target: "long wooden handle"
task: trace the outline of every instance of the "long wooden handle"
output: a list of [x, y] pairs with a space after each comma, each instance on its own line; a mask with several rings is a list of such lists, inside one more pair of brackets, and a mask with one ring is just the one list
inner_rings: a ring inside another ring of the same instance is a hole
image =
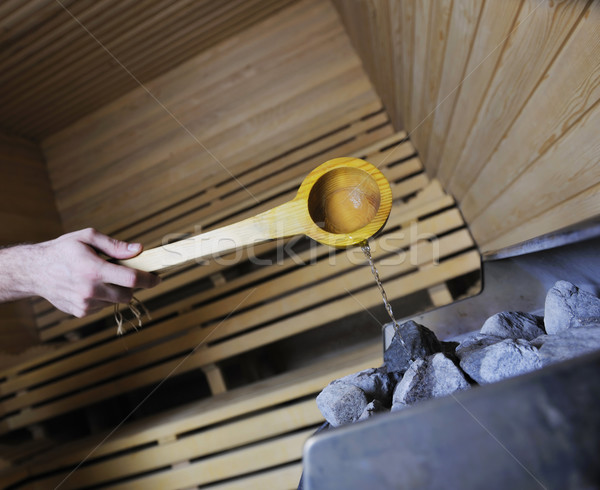
[[305, 201], [295, 199], [277, 207], [252, 217], [236, 223], [159, 247], [148, 250], [133, 258], [118, 261], [118, 263], [135, 269], [151, 272], [160, 272], [178, 266], [216, 256], [250, 245], [259, 243], [273, 239], [300, 234], [304, 232], [308, 215]]

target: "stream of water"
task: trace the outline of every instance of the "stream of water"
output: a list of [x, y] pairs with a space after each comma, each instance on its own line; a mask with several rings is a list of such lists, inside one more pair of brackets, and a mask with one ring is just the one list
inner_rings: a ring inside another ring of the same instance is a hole
[[399, 326], [395, 318], [392, 307], [389, 301], [381, 280], [373, 259], [370, 246], [366, 240], [361, 244], [361, 248], [370, 265], [371, 271], [382, 297], [385, 308], [394, 325], [394, 329], [401, 343], [406, 350], [410, 352], [405, 343], [401, 335]]

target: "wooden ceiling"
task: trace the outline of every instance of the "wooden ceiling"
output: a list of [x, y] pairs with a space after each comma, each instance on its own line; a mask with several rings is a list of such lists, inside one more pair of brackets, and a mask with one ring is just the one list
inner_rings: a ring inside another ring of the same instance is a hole
[[296, 0], [133, 0], [3, 0], [0, 4], [0, 129], [5, 132], [40, 140], [60, 130], [138, 86], [135, 77], [142, 83], [155, 78], [222, 40], [233, 36]]

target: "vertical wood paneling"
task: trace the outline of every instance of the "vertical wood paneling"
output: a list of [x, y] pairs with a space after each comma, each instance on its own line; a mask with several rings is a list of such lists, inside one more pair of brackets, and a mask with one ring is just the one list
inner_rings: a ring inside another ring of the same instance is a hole
[[400, 114], [393, 120], [402, 119], [407, 130], [411, 112], [410, 96], [412, 92], [413, 68], [412, 60], [414, 52], [415, 2], [411, 0], [406, 0], [402, 2], [393, 2], [393, 5], [400, 5], [400, 16], [392, 15], [391, 19], [392, 25], [400, 24], [401, 36], [394, 44], [394, 56], [392, 64], [397, 67], [397, 71], [401, 71], [403, 80], [402, 91], [395, 97], [400, 101], [397, 110]]
[[[398, 67], [403, 77], [409, 76], [411, 84], [396, 85], [395, 107], [402, 111], [401, 117], [429, 173], [436, 176], [457, 199], [482, 251], [487, 252], [566, 227], [598, 214], [599, 210], [593, 204], [594, 189], [600, 179], [597, 147], [598, 135], [591, 128], [598, 124], [595, 113], [599, 97], [600, 39], [597, 32], [600, 21], [600, 3], [593, 1], [509, 0], [500, 2], [491, 0], [453, 0], [449, 23], [444, 10], [448, 2], [387, 0], [390, 12], [401, 11], [413, 16], [414, 38], [406, 30], [407, 16], [391, 16], [392, 31], [397, 23], [407, 34], [392, 39], [392, 56], [367, 50], [355, 39], [362, 57], [388, 56], [387, 64]], [[337, 2], [344, 18], [353, 18], [355, 2]], [[370, 33], [362, 33], [362, 38], [386, 36], [385, 31], [369, 26]], [[390, 87], [381, 87], [381, 79], [371, 75], [379, 92], [390, 91]], [[380, 61], [366, 66], [368, 71], [382, 65]], [[569, 145], [577, 145], [569, 155]], [[428, 119], [427, 111], [436, 108]]]
[[[343, 4], [345, 0], [332, 0], [353, 42], [353, 46], [360, 56], [367, 72], [375, 85], [382, 88], [379, 94], [385, 105], [395, 126], [402, 127], [401, 112], [398, 108], [399, 102], [396, 96], [397, 92], [403, 92], [405, 83], [400, 66], [390, 64], [385, 61], [391, 58], [396, 47], [401, 45], [402, 29], [399, 23], [393, 23], [392, 19], [400, 16], [400, 3], [395, 2], [390, 3], [385, 0], [366, 0], [358, 2], [353, 6], [357, 11], [350, 14]], [[382, 35], [376, 36], [369, 35], [376, 29]], [[371, 56], [371, 53], [380, 53], [380, 56]]]
[[512, 229], [505, 232], [496, 238], [484, 244], [482, 248], [484, 252], [494, 252], [529, 239], [540, 236], [560, 228], [557, 224], [565, 225], [578, 222], [587, 218], [597, 218], [600, 211], [599, 205], [600, 197], [600, 184], [596, 183], [584, 191], [535, 216], [528, 219]]
[[415, 1], [414, 44], [412, 62], [412, 80], [410, 102], [411, 109], [410, 114], [410, 118], [407, 122], [407, 128], [413, 142], [419, 151], [423, 146], [423, 138], [418, 130], [424, 116], [420, 102], [422, 101], [425, 88], [424, 83], [427, 71], [428, 47], [428, 30], [430, 23], [430, 14], [433, 7], [431, 2], [427, 2]]
[[428, 149], [425, 157], [429, 163], [428, 170], [432, 175], [437, 172], [439, 161], [448, 131], [450, 121], [460, 89], [461, 83], [465, 77], [467, 64], [474, 42], [475, 34], [483, 4], [480, 0], [455, 1], [450, 22], [443, 70], [441, 74], [438, 93], [435, 100], [434, 113], [429, 119], [431, 128], [428, 132], [429, 136]]
[[[428, 33], [427, 50], [427, 63], [422, 84], [424, 88], [421, 94], [419, 117], [415, 127], [411, 131], [422, 159], [427, 162], [428, 142], [436, 109], [441, 76], [444, 68], [446, 47], [451, 13], [453, 4], [453, 0], [438, 0], [432, 3]], [[448, 64], [453, 63], [454, 59], [447, 59]]]
[[505, 2], [485, 1], [478, 28], [473, 41], [473, 46], [462, 83], [458, 90], [456, 105], [448, 129], [444, 144], [440, 151], [440, 157], [438, 167], [438, 177], [445, 183], [449, 181], [453, 173], [465, 142], [494, 74], [508, 38], [513, 28], [521, 4], [521, 0]]

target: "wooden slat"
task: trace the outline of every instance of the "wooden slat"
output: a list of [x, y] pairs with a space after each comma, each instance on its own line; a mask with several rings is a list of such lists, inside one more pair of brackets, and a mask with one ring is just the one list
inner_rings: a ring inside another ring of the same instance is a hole
[[[39, 457], [31, 462], [30, 469], [32, 475], [43, 474], [58, 467], [66, 467], [79, 464], [82, 458], [90, 458], [91, 463], [97, 458], [105, 458], [113, 453], [117, 455], [126, 449], [144, 445], [177, 434], [182, 434], [288, 401], [316, 393], [332, 380], [354, 372], [379, 365], [382, 359], [380, 343], [373, 343], [367, 346], [356, 348], [305, 367], [216, 397], [173, 410], [169, 413], [156, 416], [123, 427], [115, 436], [107, 439], [104, 434], [66, 446], [60, 451], [54, 451], [51, 455]], [[0, 474], [1, 482], [10, 477], [13, 482], [23, 473], [16, 471]], [[91, 447], [96, 449], [90, 454]], [[98, 444], [102, 439], [104, 444]]]
[[428, 161], [428, 143], [433, 122], [433, 115], [436, 110], [442, 75], [445, 63], [453, 64], [459, 60], [449, 59], [445, 55], [453, 3], [452, 0], [438, 0], [431, 3], [428, 30], [426, 67], [422, 81], [423, 87], [420, 101], [415, 99], [414, 103], [420, 105], [419, 118], [414, 127], [410, 129], [411, 135], [423, 161]]
[[[365, 9], [356, 2], [337, 2], [337, 7], [369, 75], [381, 95], [395, 100], [404, 113], [391, 121], [403, 120], [429, 175], [437, 177], [458, 202], [479, 243], [512, 245], [498, 234], [506, 232], [516, 244], [535, 236], [514, 220], [544, 222], [548, 229], [536, 228], [541, 235], [576, 224], [581, 218], [580, 213], [568, 205], [583, 188], [578, 178], [571, 186], [569, 166], [559, 159], [540, 165], [536, 163], [574, 127], [581, 131], [579, 152], [594, 152], [594, 142], [577, 123], [597, 102], [599, 54], [597, 27], [600, 17], [600, 10], [596, 1], [556, 2], [529, 0], [491, 1], [453, 0], [449, 27], [443, 10], [449, 3], [426, 0], [422, 2], [384, 0], [368, 3], [374, 11], [369, 20], [357, 28]], [[412, 84], [395, 85], [391, 97], [388, 77], [390, 66], [412, 77]], [[552, 165], [554, 178], [551, 191], [537, 183], [548, 180], [540, 172]], [[391, 15], [391, 30], [384, 15], [397, 3], [401, 3], [401, 14]], [[547, 213], [562, 217], [563, 221], [554, 223], [534, 218]], [[572, 212], [571, 216], [553, 209], [559, 198]], [[587, 189], [598, 182], [598, 174], [589, 171]], [[393, 45], [392, 56], [388, 50], [374, 49], [387, 43]], [[435, 107], [432, 117], [426, 120], [427, 110]], [[585, 216], [592, 212], [585, 204]], [[548, 198], [555, 191], [560, 197]], [[444, 44], [443, 63], [440, 53]], [[422, 120], [423, 125], [414, 131]]]
[[[164, 326], [144, 329], [126, 342], [128, 349], [134, 349], [163, 336], [166, 332], [173, 334], [182, 329], [199, 323], [199, 318], [203, 324], [227, 314], [233, 304], [243, 303], [244, 307], [258, 305], [274, 296], [290, 292], [295, 293], [280, 302], [278, 307], [272, 303], [263, 308], [253, 309], [247, 314], [238, 315], [219, 323], [218, 331], [209, 331], [211, 343], [239, 330], [242, 324], [245, 328], [277, 317], [281, 313], [290, 313], [297, 309], [339, 294], [345, 290], [334, 284], [352, 284], [354, 288], [370, 283], [370, 277], [361, 270], [352, 271], [357, 263], [364, 263], [364, 258], [358, 262], [353, 250], [336, 258], [336, 269], [332, 270], [328, 260], [291, 272], [285, 276], [285, 284], [278, 278], [265, 282], [249, 298], [246, 290], [217, 300], [228, 289], [237, 290], [247, 279], [232, 281], [227, 289], [206, 292], [194, 301], [208, 300], [215, 295], [214, 300], [205, 306], [170, 320]], [[67, 358], [63, 361], [5, 382], [0, 386], [2, 394], [8, 394], [19, 389], [47, 381], [66, 373], [98, 362], [115, 354], [114, 349], [120, 342], [115, 342], [98, 347], [93, 353], [87, 352]], [[438, 216], [422, 222], [408, 235], [388, 236], [382, 246], [392, 243], [395, 250], [410, 245], [410, 240], [419, 236], [439, 234], [459, 227], [463, 224], [457, 210], [451, 210]], [[430, 259], [425, 243], [421, 243], [414, 251], [414, 260], [400, 264], [389, 264], [380, 274], [398, 274]], [[463, 233], [462, 240], [456, 234], [441, 238], [439, 242], [441, 256], [472, 245], [467, 233]], [[56, 389], [51, 385], [3, 403], [5, 411], [43, 399], [43, 392], [53, 393]], [[315, 293], [306, 292], [306, 288], [311, 284], [326, 279], [332, 274], [350, 273], [314, 289]], [[81, 373], [80, 378], [92, 383], [90, 375]], [[105, 365], [100, 371], [104, 377], [109, 375]], [[291, 259], [287, 259], [288, 266], [296, 262]], [[391, 227], [404, 221], [390, 222]], [[230, 323], [236, 330], [232, 331], [227, 327]], [[391, 250], [382, 250], [389, 255]], [[376, 242], [372, 247], [377, 250]]]
[[427, 66], [428, 30], [432, 6], [432, 2], [414, 1], [414, 40], [412, 62], [412, 73], [413, 77], [411, 86], [412, 90], [410, 99], [411, 103], [410, 119], [407, 120], [407, 129], [417, 147], [423, 147], [421, 134], [418, 130], [418, 126], [423, 120], [425, 115], [422, 110], [421, 102], [425, 88], [424, 83]]
[[[33, 370], [16, 378], [5, 382], [0, 386], [2, 394], [7, 394], [22, 388], [39, 383], [45, 379], [50, 379], [59, 375], [90, 364], [97, 361], [86, 352], [79, 355], [69, 357], [63, 362], [56, 363], [43, 368], [43, 373]], [[164, 316], [178, 310], [194, 304], [204, 302], [239, 288], [245, 285], [268, 277], [276, 271], [266, 268], [256, 271], [229, 282], [217, 290], [211, 290], [201, 293], [190, 298], [181, 300], [152, 312], [154, 318], [159, 320]], [[423, 197], [418, 197], [411, 201], [411, 206], [396, 206], [398, 212], [394, 213], [394, 222], [407, 225], [419, 216], [426, 215], [451, 205], [452, 201], [448, 196], [444, 197], [439, 188], [430, 185]], [[421, 221], [418, 229], [423, 233], [438, 233], [456, 226], [456, 222], [451, 221], [444, 221], [444, 214], [437, 217]], [[114, 336], [114, 331], [110, 329], [102, 333], [79, 341], [81, 349]], [[327, 248], [321, 247], [314, 251], [310, 250], [299, 255], [299, 260], [305, 262], [320, 257], [329, 253]], [[154, 339], [155, 333], [148, 329], [144, 329], [136, 334], [131, 340], [141, 344], [147, 336], [147, 341]], [[37, 363], [47, 362], [54, 358], [66, 355], [74, 349], [71, 344], [53, 355], [40, 358]], [[185, 318], [181, 318], [168, 323], [165, 327], [168, 332], [173, 332], [176, 326], [181, 325]], [[283, 264], [279, 265], [276, 272], [280, 273], [295, 265], [294, 261], [286, 260]], [[113, 347], [108, 346], [95, 350], [100, 359], [112, 351]], [[278, 287], [281, 293], [296, 287], [288, 282], [284, 285], [280, 284]], [[408, 237], [403, 237], [395, 246], [402, 246]], [[23, 364], [22, 369], [31, 368], [31, 364]], [[11, 370], [6, 372], [6, 375], [16, 372]], [[193, 319], [195, 315], [190, 314], [187, 316]], [[448, 216], [452, 215], [453, 211], [449, 211]], [[308, 274], [313, 274], [309, 269]]]
[[[281, 408], [273, 409], [265, 412], [202, 431], [186, 437], [174, 438], [165, 444], [139, 449], [133, 457], [129, 454], [114, 457], [79, 469], [71, 475], [65, 483], [65, 489], [95, 484], [107, 484], [111, 481], [131, 476], [183, 461], [207, 456], [271, 438], [321, 423], [323, 419], [313, 398]], [[63, 474], [35, 482], [35, 488], [51, 488], [57, 486], [64, 478]]]
[[[237, 209], [242, 210], [248, 206], [246, 193], [240, 193], [221, 198], [223, 192], [230, 193], [232, 189], [236, 189], [239, 184], [232, 179], [225, 185], [216, 187], [199, 197], [208, 199], [208, 205], [190, 213], [187, 202], [177, 207], [178, 211], [161, 227], [152, 227], [161, 217], [152, 218], [147, 225], [151, 227], [151, 236], [163, 236], [167, 233], [196, 233], [199, 226], [206, 230], [216, 226], [203, 226], [206, 218], [221, 226], [240, 220], [280, 204], [293, 197], [301, 181], [312, 168], [312, 160], [307, 160], [295, 165], [286, 172], [269, 177], [268, 173], [264, 175], [263, 168], [274, 173], [294, 161], [285, 157], [270, 164], [259, 167], [256, 172], [251, 172], [245, 175], [242, 181], [247, 183], [255, 194], [261, 201], [271, 196], [279, 196], [277, 200], [266, 203], [261, 207], [223, 221], [219, 221], [220, 217], [233, 214]], [[166, 280], [157, 288], [139, 293], [139, 298], [143, 301], [183, 285], [182, 276], [178, 275], [175, 281]], [[68, 320], [69, 329], [84, 325], [111, 314], [110, 308], [85, 319]], [[188, 281], [214, 273], [212, 265], [188, 274]], [[394, 158], [403, 158], [415, 152], [407, 141], [395, 153]], [[61, 326], [41, 333], [42, 339], [47, 340], [66, 331], [62, 324]], [[42, 327], [52, 324], [61, 314], [50, 314], [51, 316], [41, 316], [38, 324]], [[146, 247], [162, 245], [162, 240], [151, 242], [144, 241], [144, 235], [136, 235], [135, 240], [142, 240]], [[360, 146], [366, 140], [359, 136], [353, 138], [352, 147]], [[337, 151], [346, 151], [349, 146], [343, 145], [331, 150], [330, 156], [334, 156]], [[179, 219], [172, 219], [178, 214], [184, 215]], [[305, 156], [301, 153], [293, 156], [302, 158]], [[288, 190], [289, 194], [281, 195], [283, 190]], [[376, 131], [370, 134], [377, 136], [380, 132]], [[390, 132], [388, 127], [383, 134]], [[289, 172], [294, 178], [290, 179]], [[367, 141], [372, 137], [368, 136]]]
[[550, 209], [546, 210], [542, 213], [532, 218], [509, 231], [497, 238], [481, 244], [486, 254], [492, 254], [502, 249], [510, 246], [544, 234], [556, 228], [558, 223], [572, 222], [575, 215], [577, 220], [584, 221], [591, 218], [597, 218], [600, 210], [598, 204], [600, 201], [600, 184], [595, 184], [582, 192]]
[[514, 28], [523, 1], [510, 1], [508, 2], [484, 2], [478, 27], [473, 40], [473, 47], [466, 66], [465, 76], [457, 92], [456, 108], [449, 123], [444, 145], [440, 150], [440, 159], [438, 166], [437, 175], [443, 183], [447, 183], [453, 174], [454, 170], [459, 163], [459, 158], [467, 137], [471, 130], [480, 107], [488, 92], [489, 87], [505, 48], [506, 43]]
[[[295, 316], [294, 322], [279, 321], [267, 326], [203, 350], [201, 356], [179, 356], [167, 362], [131, 375], [124, 376], [107, 384], [101, 385], [48, 404], [5, 418], [0, 424], [3, 430], [18, 428], [69, 410], [142, 386], [161, 380], [173, 370], [180, 374], [203, 366], [314, 328], [345, 316], [379, 304], [381, 298], [374, 295], [375, 291], [363, 291], [330, 304], [318, 307]], [[394, 297], [412, 293], [477, 269], [481, 266], [478, 252], [468, 252], [443, 262], [436, 268], [406, 275], [386, 283], [387, 292]], [[184, 350], [189, 351], [189, 346], [198, 345], [207, 336], [202, 332], [191, 331], [190, 333], [171, 341], [164, 342], [159, 346], [146, 350], [147, 356], [172, 356], [174, 352]], [[133, 356], [129, 357], [127, 365], [132, 367], [144, 360], [138, 353], [137, 361], [133, 362]], [[111, 375], [106, 367], [102, 372], [102, 376]], [[114, 375], [122, 372], [115, 364]], [[88, 373], [88, 380], [94, 379]]]
[[[232, 193], [239, 188], [239, 183], [231, 178], [226, 184], [212, 187], [197, 198], [190, 199], [167, 211], [142, 222], [137, 227], [127, 228], [126, 236], [115, 235], [119, 238], [141, 241], [147, 248], [162, 245], [162, 237], [169, 233], [195, 233], [199, 226], [205, 229], [204, 220], [208, 218], [213, 222], [218, 221], [220, 216], [234, 213], [238, 208], [242, 209], [248, 206], [248, 194], [242, 190]], [[290, 177], [303, 178], [313, 167], [313, 159], [302, 161], [316, 152], [323, 160], [342, 154], [381, 135], [380, 131], [365, 132], [385, 122], [387, 118], [383, 115], [370, 118], [366, 121], [359, 121], [350, 127], [351, 133], [344, 130], [335, 133], [336, 139], [326, 138], [284, 157], [263, 165], [241, 176], [238, 180], [252, 191], [254, 195], [263, 200], [269, 195], [274, 195], [279, 192], [276, 186], [284, 182], [290, 182]], [[47, 314], [38, 316], [38, 326], [43, 327], [51, 325], [65, 316], [51, 311]], [[399, 158], [414, 151], [408, 142], [402, 146], [406, 147], [394, 156]], [[294, 162], [299, 162], [285, 172], [281, 172]], [[351, 142], [341, 145], [336, 143], [342, 143], [350, 138]], [[321, 149], [333, 147], [324, 154]], [[145, 229], [151, 230], [145, 234], [140, 231]], [[388, 126], [384, 133], [391, 131]]]
[[[52, 338], [66, 333], [86, 324], [86, 320], [82, 319], [76, 319], [66, 322], [64, 322], [55, 327], [42, 331], [41, 334], [42, 338]], [[407, 195], [416, 192], [427, 184], [427, 178], [422, 174], [415, 177], [396, 186], [393, 186], [393, 190], [400, 195]], [[199, 275], [207, 276], [211, 274], [213, 270], [217, 270], [221, 267], [218, 262], [212, 262], [210, 265], [190, 270], [190, 273], [197, 277]], [[186, 303], [177, 302], [163, 310], [165, 314], [171, 313], [186, 305]], [[93, 319], [101, 318], [110, 313], [110, 309], [108, 312], [101, 313], [97, 313]], [[169, 285], [173, 288], [186, 282], [178, 281]], [[150, 296], [150, 292], [139, 295], [140, 299], [145, 300], [146, 296]], [[277, 246], [277, 242], [271, 242], [270, 250]], [[399, 214], [397, 219], [403, 219], [405, 215]], [[162, 313], [154, 312], [159, 318]], [[218, 289], [214, 294], [220, 294]], [[154, 293], [159, 294], [165, 290]], [[291, 198], [293, 194], [287, 197]], [[267, 209], [271, 206], [266, 206]]]
[[[436, 204], [430, 210], [427, 206], [429, 206], [428, 202], [433, 198], [437, 198], [444, 195], [439, 188], [440, 187], [429, 185], [432, 190], [436, 189], [436, 194], [429, 192], [420, 194], [421, 197], [411, 201], [411, 207], [403, 206], [399, 207], [399, 213], [403, 219], [409, 220], [419, 215], [419, 213], [425, 214], [429, 213], [438, 206], [447, 206], [451, 204], [451, 200], [444, 203]], [[172, 287], [179, 287], [180, 284], [184, 284], [188, 281], [194, 280], [198, 273], [203, 273], [202, 268], [196, 268], [185, 274], [176, 277], [177, 281]], [[86, 347], [109, 337], [112, 335], [113, 331], [106, 331], [79, 342], [82, 349]], [[177, 309], [184, 308], [186, 304], [191, 304], [193, 303], [177, 302], [171, 307], [165, 307], [158, 311], [153, 311], [154, 318], [159, 318], [163, 314], [167, 314], [172, 311], [177, 311]], [[147, 299], [144, 293], [152, 294], [153, 291], [159, 290], [165, 285], [165, 281], [163, 284], [153, 290], [143, 292], [140, 296], [143, 300]], [[73, 329], [79, 325], [85, 324], [83, 320], [77, 319], [70, 322]], [[75, 345], [67, 345], [61, 352], [67, 353], [76, 349]], [[373, 151], [376, 151], [376, 147], [363, 150], [362, 153], [374, 156]], [[383, 140], [382, 144], [386, 146], [391, 142], [399, 140], [396, 137]], [[51, 358], [50, 356], [46, 356], [40, 359], [40, 362], [48, 362]], [[233, 282], [226, 287], [234, 287], [237, 282]], [[23, 365], [23, 369], [30, 367], [32, 363]], [[18, 370], [11, 370], [6, 373], [7, 375], [13, 372], [18, 372]], [[255, 280], [251, 274], [247, 280]], [[369, 156], [372, 161], [377, 162], [377, 159]], [[192, 274], [191, 278], [185, 279], [186, 276]], [[56, 357], [62, 354], [58, 353], [53, 356]], [[198, 297], [199, 301], [203, 297]], [[258, 277], [257, 273], [253, 274]], [[210, 274], [211, 267], [208, 272]], [[419, 206], [426, 206], [422, 208]]]
[[427, 170], [432, 175], [436, 175], [449, 126], [455, 107], [461, 84], [465, 78], [467, 64], [474, 45], [475, 35], [484, 3], [479, 0], [465, 0], [454, 2], [447, 34], [447, 41], [444, 55], [446, 59], [439, 77], [439, 89], [432, 108], [433, 113], [428, 117], [432, 122], [428, 131], [429, 139], [427, 153], [420, 156], [428, 162]]
[[[328, 124], [349, 112], [376, 100], [332, 8], [324, 3], [308, 2], [300, 15], [293, 9], [244, 35], [250, 43], [225, 43], [225, 48], [209, 57], [203, 55], [148, 86], [161, 95], [160, 100], [229, 168], [236, 171], [239, 162], [267, 154], [271, 145], [281, 145], [284, 137], [288, 148], [299, 145], [304, 133], [292, 130], [323, 115]], [[83, 134], [79, 128], [100, 128], [113, 138], [97, 137], [98, 129], [90, 134], [92, 144], [81, 138], [71, 142], [71, 136], [61, 135], [44, 145], [63, 220], [67, 228], [76, 227], [79, 216], [87, 222], [109, 232], [123, 227], [201, 190], [206, 179], [218, 174], [230, 177], [172, 117], [140, 88], [126, 97], [70, 129], [75, 134]], [[203, 76], [203, 83], [197, 83], [199, 70], [216, 74]], [[80, 165], [81, 158], [94, 160], [94, 165]], [[78, 147], [75, 153], [70, 150], [72, 144]], [[69, 144], [57, 146], [59, 139]], [[140, 106], [127, 110], [139, 101]]]
[[179, 488], [183, 486], [200, 485], [214, 482], [235, 476], [241, 475], [291, 462], [297, 461], [301, 458], [303, 443], [314, 433], [314, 428], [306, 430], [271, 441], [210, 458], [190, 465], [180, 469], [173, 469], [167, 472], [158, 473], [136, 479], [130, 482], [112, 485], [116, 489], [136, 489], [141, 488], [162, 490]]
[[414, 53], [414, 42], [415, 34], [414, 30], [415, 18], [415, 2], [411, 0], [401, 2], [394, 2], [391, 7], [393, 12], [397, 4], [401, 10], [400, 15], [392, 15], [391, 22], [398, 20], [400, 26], [401, 38], [397, 39], [394, 54], [394, 63], [396, 67], [395, 71], [402, 71], [403, 85], [404, 89], [402, 93], [396, 94], [396, 98], [402, 102], [397, 110], [399, 113], [395, 120], [401, 118], [405, 123], [404, 127], [409, 127], [408, 125], [411, 120], [411, 110], [410, 97], [412, 93], [413, 77], [413, 65], [412, 61]]
[[[198, 30], [193, 22], [190, 25], [190, 20], [186, 19], [187, 25], [173, 31], [170, 36], [165, 35], [163, 39], [168, 44], [159, 51], [155, 52], [151, 59], [145, 59], [130, 53], [119, 57], [130, 70], [136, 74], [138, 79], [147, 79], [157, 72], [162, 72], [170, 67], [176, 66], [198, 53], [239, 32], [282, 8], [296, 0], [266, 0], [258, 2], [253, 9], [249, 2], [238, 2], [246, 6], [250, 6], [250, 10], [246, 12], [238, 11], [235, 18], [217, 25], [213, 21], [210, 28], [203, 37], [203, 42], [198, 42], [197, 35]], [[80, 96], [71, 101], [71, 111], [61, 110], [52, 121], [58, 128], [73, 121], [73, 112], [82, 111], [89, 112], [98, 106], [85, 99], [85, 91], [81, 89], [77, 91]], [[110, 84], [118, 83], [114, 76], [105, 81], [94, 79], [90, 80], [90, 90], [96, 92], [99, 97], [112, 101]], [[37, 121], [31, 121], [31, 131], [37, 131], [46, 124], [45, 120]], [[124, 70], [120, 75], [124, 79], [122, 83], [133, 83]], [[200, 16], [204, 20], [209, 16]], [[29, 124], [26, 120], [23, 124]]]
[[[272, 55], [277, 61], [281, 60], [280, 47], [293, 51], [294, 42], [302, 38], [298, 30], [297, 18], [300, 10], [296, 8], [285, 10], [275, 18], [265, 20], [258, 32], [244, 36], [242, 44], [238, 39], [230, 39], [218, 47], [199, 54], [184, 64], [147, 83], [146, 87], [154, 93], [160, 90], [160, 100], [168, 107], [178, 112], [179, 104], [195, 103], [197, 99], [189, 100], [194, 96], [203, 96], [210, 101], [205, 92], [213, 86], [229, 80], [230, 85], [236, 81], [233, 75], [238, 74], [243, 82], [248, 75], [240, 68], [245, 62], [264, 68], [274, 66], [266, 63], [265, 59]], [[129, 131], [139, 125], [145, 129], [155, 121], [157, 116], [168, 119], [168, 114], [157, 104], [148, 103], [148, 94], [142, 90], [135, 90], [125, 96], [126, 104], [116, 101], [104, 106], [94, 113], [81, 119], [67, 130], [59, 132], [43, 140], [45, 151], [51, 160], [56, 160], [56, 176], [57, 188], [61, 188], [72, 171], [82, 171], [74, 158], [99, 149], [108, 144], [111, 152], [118, 147], [112, 140], [123, 130]], [[326, 26], [336, 29], [334, 19], [327, 15], [315, 19], [317, 31], [306, 25], [311, 34], [317, 34], [318, 30]], [[310, 18], [319, 7], [303, 5], [303, 16]], [[197, 73], [210, 63], [212, 69], [198, 77]], [[282, 44], [275, 46], [269, 42], [275, 35]], [[291, 31], [288, 38], [280, 35], [287, 30]], [[128, 115], [122, 122], [124, 110]]]
[[261, 473], [255, 476], [245, 477], [224, 483], [215, 485], [211, 485], [205, 488], [212, 490], [262, 490], [267, 488], [271, 489], [278, 488], [288, 488], [293, 489], [299, 483], [302, 472], [302, 468], [301, 464], [287, 465], [281, 468]]

